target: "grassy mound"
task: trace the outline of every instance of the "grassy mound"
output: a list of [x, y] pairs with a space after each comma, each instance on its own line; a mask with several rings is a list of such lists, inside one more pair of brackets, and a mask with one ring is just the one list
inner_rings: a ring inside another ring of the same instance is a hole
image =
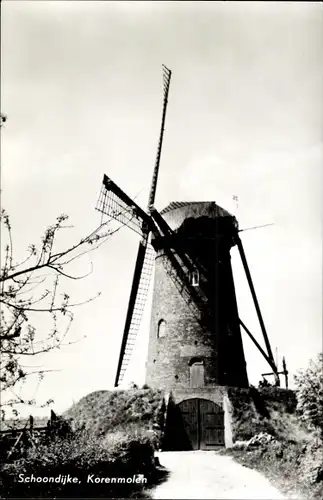
[[90, 429], [97, 436], [103, 436], [110, 432], [124, 431], [130, 428], [134, 430], [140, 425], [140, 429], [160, 431], [163, 425], [163, 418], [165, 410], [163, 396], [163, 392], [154, 390], [149, 389], [137, 389], [106, 391], [96, 391], [86, 396], [64, 413], [63, 417], [72, 419], [76, 428], [81, 428]]
[[228, 395], [231, 405], [231, 412], [233, 436], [233, 441], [242, 440], [248, 440], [253, 436], [261, 432], [266, 432], [278, 439], [299, 439], [300, 435], [306, 440], [306, 433], [296, 415], [296, 397], [293, 391], [274, 387], [258, 389], [252, 388], [247, 389], [235, 388], [230, 387], [228, 390]]

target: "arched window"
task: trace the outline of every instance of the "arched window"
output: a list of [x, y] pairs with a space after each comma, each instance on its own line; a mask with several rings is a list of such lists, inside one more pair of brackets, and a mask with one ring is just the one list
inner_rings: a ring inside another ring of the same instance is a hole
[[163, 319], [162, 319], [158, 322], [158, 326], [157, 337], [160, 338], [164, 337], [166, 334], [166, 321]]
[[199, 388], [204, 387], [205, 383], [204, 382], [204, 361], [200, 358], [192, 358], [189, 363], [190, 371], [190, 387], [193, 388]]

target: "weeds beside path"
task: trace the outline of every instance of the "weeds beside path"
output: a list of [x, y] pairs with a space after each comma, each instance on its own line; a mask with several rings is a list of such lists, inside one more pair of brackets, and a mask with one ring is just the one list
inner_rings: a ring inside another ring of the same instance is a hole
[[284, 442], [274, 441], [267, 445], [248, 449], [231, 449], [223, 450], [223, 454], [233, 458], [241, 464], [249, 468], [254, 469], [265, 475], [269, 480], [274, 481], [278, 488], [285, 494], [288, 499], [296, 498], [300, 500], [321, 500], [323, 497], [323, 475], [322, 454], [323, 450], [321, 440], [313, 440], [307, 443], [301, 442]]

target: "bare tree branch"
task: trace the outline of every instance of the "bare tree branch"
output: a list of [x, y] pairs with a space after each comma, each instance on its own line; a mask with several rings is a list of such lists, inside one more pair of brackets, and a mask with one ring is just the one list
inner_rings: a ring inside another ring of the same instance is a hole
[[[17, 261], [14, 257], [14, 250], [10, 218], [3, 209], [0, 217], [8, 238], [0, 275], [0, 312], [1, 316], [0, 329], [0, 350], [1, 354], [0, 381], [2, 391], [10, 391], [13, 396], [9, 401], [9, 407], [18, 404], [34, 404], [34, 398], [27, 400], [15, 391], [16, 386], [24, 383], [30, 375], [39, 376], [38, 387], [45, 373], [53, 370], [38, 368], [34, 370], [24, 364], [24, 360], [75, 343], [66, 339], [74, 319], [74, 308], [94, 301], [101, 294], [79, 301], [71, 301], [69, 295], [61, 289], [62, 282], [86, 279], [93, 271], [93, 265], [90, 261], [90, 271], [76, 277], [67, 270], [71, 263], [97, 249], [109, 239], [121, 226], [112, 231], [108, 227], [109, 221], [103, 223], [79, 241], [60, 251], [55, 250], [57, 237], [62, 229], [67, 230], [73, 227], [66, 224], [68, 217], [64, 214], [56, 218], [56, 222], [45, 230], [38, 249], [34, 244], [29, 245], [26, 258]], [[42, 317], [46, 318], [50, 323], [40, 330], [33, 325], [40, 312]], [[48, 269], [47, 274], [41, 271]]]

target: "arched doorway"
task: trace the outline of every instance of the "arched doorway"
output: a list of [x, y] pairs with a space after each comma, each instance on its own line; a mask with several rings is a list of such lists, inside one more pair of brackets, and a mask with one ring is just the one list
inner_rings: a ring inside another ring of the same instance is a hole
[[220, 406], [209, 400], [198, 398], [193, 398], [182, 401], [177, 406], [181, 414], [183, 425], [187, 440], [190, 444], [190, 449], [197, 450], [197, 449], [208, 450], [216, 449], [221, 446], [224, 446], [224, 412]]

